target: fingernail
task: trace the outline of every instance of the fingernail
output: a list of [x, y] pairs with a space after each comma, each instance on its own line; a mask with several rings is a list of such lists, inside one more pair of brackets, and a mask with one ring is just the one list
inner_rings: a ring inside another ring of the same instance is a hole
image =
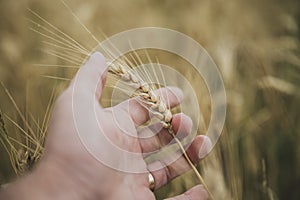
[[202, 146], [201, 146], [199, 151], [198, 156], [200, 159], [204, 158], [209, 152], [211, 150], [212, 144], [210, 139], [208, 139], [210, 138], [206, 136], [202, 136], [204, 137], [203, 140]]

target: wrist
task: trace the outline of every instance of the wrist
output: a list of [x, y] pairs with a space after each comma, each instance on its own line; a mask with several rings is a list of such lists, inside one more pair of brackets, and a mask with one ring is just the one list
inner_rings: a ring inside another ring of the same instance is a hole
[[79, 174], [75, 169], [79, 166], [74, 166], [73, 164], [68, 162], [64, 160], [49, 160], [45, 159], [41, 161], [35, 172], [34, 178], [39, 179], [39, 177], [42, 177], [41, 183], [43, 187], [45, 193], [51, 193], [52, 195], [50, 199], [63, 199], [61, 200], [70, 199], [74, 200], [91, 199], [95, 199], [96, 194], [90, 190], [88, 185], [89, 181], [86, 177]]
[[[44, 177], [48, 182], [47, 186], [53, 188], [52, 192], [57, 195], [52, 197], [51, 199], [71, 199], [78, 200], [87, 199], [91, 200], [106, 199], [109, 195], [113, 194], [112, 188], [118, 188], [116, 183], [123, 182], [119, 176], [115, 176], [116, 171], [105, 166], [93, 159], [82, 160], [82, 162], [75, 162], [71, 159], [66, 158], [52, 157], [48, 155], [48, 156], [41, 160], [41, 162], [36, 170], [36, 176]], [[110, 177], [114, 177], [114, 179], [108, 178]]]
[[4, 199], [17, 200], [21, 199], [26, 200], [38, 199], [45, 200], [51, 199], [64, 200], [68, 199], [72, 200], [91, 199], [91, 194], [82, 188], [80, 186], [75, 180], [70, 178], [67, 173], [62, 170], [54, 165], [47, 164], [43, 162], [38, 165], [38, 167], [28, 174], [14, 182], [9, 184], [6, 188], [1, 189], [0, 194], [0, 199]]

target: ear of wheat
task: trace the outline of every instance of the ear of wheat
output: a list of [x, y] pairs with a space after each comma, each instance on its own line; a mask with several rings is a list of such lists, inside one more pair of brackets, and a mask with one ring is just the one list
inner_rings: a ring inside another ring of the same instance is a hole
[[[28, 171], [32, 169], [35, 164], [40, 158], [43, 152], [44, 148], [44, 143], [48, 125], [50, 118], [50, 114], [54, 98], [55, 98], [54, 91], [53, 90], [48, 103], [42, 122], [40, 123], [35, 120], [31, 114], [30, 117], [25, 116], [22, 112], [11, 94], [1, 81], [2, 87], [7, 95], [21, 120], [24, 125], [24, 127], [5, 113], [3, 114], [0, 109], [0, 141], [8, 154], [11, 163], [14, 171], [18, 175], [22, 175]], [[5, 123], [5, 119], [6, 119], [15, 126], [20, 133], [18, 135], [21, 137], [17, 138], [13, 137], [6, 128]]]

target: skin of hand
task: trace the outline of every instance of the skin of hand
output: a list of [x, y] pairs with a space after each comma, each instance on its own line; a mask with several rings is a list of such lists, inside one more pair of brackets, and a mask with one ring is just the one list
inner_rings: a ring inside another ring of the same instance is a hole
[[[72, 100], [75, 85], [82, 102], [82, 110], [85, 111], [85, 99], [92, 99], [98, 100], [101, 96], [107, 74], [107, 67], [104, 56], [96, 51], [81, 68], [66, 90], [57, 98], [53, 111], [47, 135], [45, 149], [42, 159], [31, 173], [11, 184], [0, 192], [0, 199], [70, 199], [75, 200], [87, 199], [91, 200], [102, 199], [136, 199], [155, 200], [154, 194], [149, 188], [148, 173], [129, 173], [121, 172], [102, 163], [93, 157], [83, 144], [78, 135], [74, 118]], [[149, 120], [149, 113], [134, 97], [113, 107], [103, 109], [99, 102], [94, 107], [94, 113], [99, 119], [102, 129], [108, 138], [120, 147], [133, 152], [141, 153], [140, 160], [153, 175], [155, 180], [155, 190], [166, 184], [176, 177], [191, 169], [183, 156], [166, 166], [162, 163], [154, 163], [153, 165], [162, 165], [161, 169], [151, 171], [151, 164], [147, 166], [143, 159], [142, 153], [160, 149], [161, 145], [168, 144], [173, 138], [166, 130], [162, 130], [154, 136], [143, 140], [122, 133], [119, 127], [114, 124], [114, 109], [124, 119], [125, 129], [137, 136], [137, 127]], [[196, 136], [186, 151], [195, 165], [206, 155], [211, 146], [210, 140], [205, 136]], [[185, 136], [191, 132], [192, 123], [191, 119], [182, 113], [173, 115], [172, 125], [175, 132]], [[208, 199], [207, 193], [201, 185], [197, 185], [186, 192], [169, 199], [184, 200]], [[170, 102], [167, 102], [172, 106], [179, 104], [182, 99], [182, 92], [176, 88], [163, 88], [159, 93]], [[89, 137], [93, 140], [97, 140], [97, 131], [86, 121], [76, 123], [81, 123]], [[123, 155], [112, 155], [116, 161]], [[100, 147], [104, 141], [97, 141]], [[79, 75], [82, 81], [76, 82]]]

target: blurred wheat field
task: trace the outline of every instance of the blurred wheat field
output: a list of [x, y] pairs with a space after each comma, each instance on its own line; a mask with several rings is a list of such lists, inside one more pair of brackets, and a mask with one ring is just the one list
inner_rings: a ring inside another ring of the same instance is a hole
[[[199, 169], [216, 199], [300, 199], [300, 146], [298, 142], [300, 138], [299, 102], [300, 76], [300, 48], [299, 44], [300, 2], [295, 0], [282, 1], [274, 0], [252, 1], [234, 0], [226, 2], [222, 1], [172, 0], [136, 0], [124, 1], [118, 0], [104, 1], [88, 0], [90, 1], [68, 0], [68, 4], [85, 25], [100, 39], [104, 39], [102, 31], [108, 36], [132, 28], [150, 26], [164, 27], [179, 31], [190, 36], [206, 48], [218, 66], [224, 78], [228, 102], [226, 122], [222, 135], [213, 152], [200, 164]], [[85, 32], [59, 0], [51, 1], [24, 0], [18, 1], [3, 1], [0, 4], [1, 17], [0, 22], [0, 79], [14, 98], [21, 111], [32, 126], [37, 128], [35, 123], [42, 123], [53, 91], [61, 91], [68, 82], [47, 79], [42, 75], [51, 75], [70, 78], [76, 73], [76, 69], [66, 69], [51, 67], [37, 67], [36, 63], [62, 64], [60, 60], [43, 52], [46, 48], [43, 42], [44, 38], [30, 30], [33, 17], [26, 8], [30, 8], [90, 49], [96, 46], [95, 41]], [[191, 171], [155, 193], [158, 199], [178, 194], [197, 183]], [[14, 180], [15, 175], [4, 147], [0, 144], [0, 184]], [[1, 111], [26, 129], [26, 127], [4, 90], [0, 88], [0, 107]], [[199, 92], [198, 96], [204, 109], [205, 124], [209, 123], [209, 103], [207, 96]], [[6, 128], [11, 135], [20, 140], [20, 130], [5, 117]], [[187, 77], [193, 79], [193, 72], [185, 72]], [[171, 61], [180, 65], [185, 63], [178, 61]], [[200, 127], [202, 133], [206, 128]]]

